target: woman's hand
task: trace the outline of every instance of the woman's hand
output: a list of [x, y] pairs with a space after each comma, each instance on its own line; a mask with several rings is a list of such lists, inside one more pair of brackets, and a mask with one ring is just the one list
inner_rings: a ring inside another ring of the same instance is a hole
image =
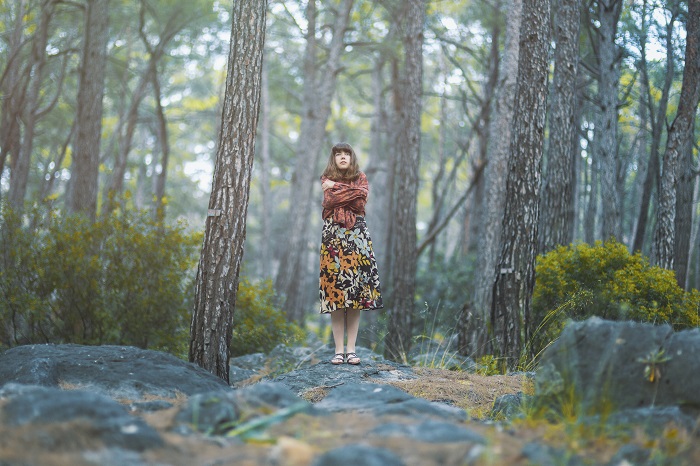
[[325, 180], [322, 184], [322, 188], [324, 192], [329, 189], [331, 189], [335, 186], [335, 182], [331, 180]]

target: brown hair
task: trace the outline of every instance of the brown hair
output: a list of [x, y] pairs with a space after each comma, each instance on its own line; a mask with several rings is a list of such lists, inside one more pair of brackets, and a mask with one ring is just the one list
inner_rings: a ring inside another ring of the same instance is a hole
[[[335, 181], [346, 180], [354, 180], [359, 176], [360, 172], [356, 154], [352, 147], [347, 143], [341, 142], [336, 144], [331, 148], [330, 155], [322, 176]], [[341, 171], [337, 166], [335, 162], [335, 155], [342, 151], [350, 152], [351, 156], [350, 165], [345, 171]]]

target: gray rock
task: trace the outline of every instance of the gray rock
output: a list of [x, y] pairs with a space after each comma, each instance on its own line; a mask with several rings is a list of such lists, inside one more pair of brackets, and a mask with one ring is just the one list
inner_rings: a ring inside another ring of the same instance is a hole
[[151, 400], [153, 401], [136, 402], [131, 405], [132, 410], [142, 412], [154, 412], [171, 408], [173, 404], [167, 401], [163, 400]]
[[346, 383], [338, 387], [329, 393], [323, 400], [316, 404], [316, 407], [334, 412], [351, 410], [356, 411], [373, 411], [412, 399], [413, 397], [397, 388], [388, 385], [369, 383], [356, 383]]
[[621, 447], [608, 463], [609, 466], [617, 466], [628, 465], [643, 466], [653, 464], [649, 462], [651, 454], [649, 450], [634, 444], [626, 444]]
[[348, 382], [335, 388], [322, 400], [314, 405], [319, 409], [333, 412], [346, 411], [371, 412], [377, 415], [398, 415], [416, 417], [430, 416], [460, 422], [466, 420], [467, 416], [464, 410], [441, 403], [431, 402], [427, 400], [414, 397], [390, 385], [370, 383]]
[[266, 361], [268, 357], [263, 353], [255, 353], [231, 358], [229, 364], [240, 368], [254, 371], [258, 371], [265, 366]]
[[12, 384], [1, 391], [0, 396], [8, 400], [0, 409], [0, 421], [6, 425], [15, 426], [32, 424], [39, 425], [62, 423], [78, 419], [88, 422], [91, 427], [90, 431], [108, 447], [118, 447], [130, 450], [139, 451], [162, 446], [163, 441], [157, 432], [141, 419], [128, 414], [123, 406], [106, 396], [86, 391], [66, 391], [54, 388], [38, 386], [27, 386], [19, 387]]
[[[613, 322], [591, 317], [587, 321], [571, 323], [565, 328], [560, 337], [544, 352], [535, 381], [535, 392], [538, 401], [556, 409], [565, 392], [571, 389], [583, 412], [596, 411], [600, 406], [616, 410], [654, 406], [681, 406], [684, 410], [696, 414], [700, 412], [700, 330], [696, 329], [674, 333], [668, 325], [658, 326], [633, 322]], [[655, 381], [650, 382], [645, 370], [657, 370], [660, 375]], [[671, 358], [663, 362], [664, 357]]]
[[258, 371], [243, 368], [233, 365], [229, 365], [229, 382], [232, 386], [236, 386], [237, 383], [247, 380], [254, 376]]
[[540, 466], [582, 466], [586, 463], [577, 455], [536, 442], [532, 442], [525, 445], [521, 451], [523, 456], [529, 460], [529, 464]]
[[[411, 367], [387, 361], [365, 349], [357, 348], [357, 354], [362, 360], [362, 364], [355, 366], [347, 364], [334, 365], [329, 362], [332, 355], [329, 350], [326, 360], [314, 365], [273, 377], [269, 380], [287, 385], [291, 390], [300, 395], [310, 389], [319, 387], [332, 388], [339, 387], [346, 383], [355, 383], [365, 381], [371, 382], [373, 378], [398, 380], [416, 378]], [[381, 371], [377, 368], [380, 364], [385, 367]], [[394, 368], [391, 370], [384, 370], [388, 368]]]
[[508, 394], [498, 397], [494, 402], [494, 404], [489, 414], [489, 419], [504, 419], [509, 420], [514, 418], [521, 414], [524, 401], [524, 396], [522, 392], [519, 392], [515, 394]]
[[331, 450], [319, 456], [313, 461], [312, 466], [345, 466], [350, 464], [366, 466], [403, 466], [404, 462], [395, 454], [389, 450], [380, 448], [363, 445], [349, 445]]
[[60, 382], [77, 386], [82, 389], [106, 394], [114, 398], [140, 399], [146, 394], [164, 397], [174, 397], [179, 393], [189, 395], [229, 387], [224, 381], [198, 366], [181, 360], [167, 353], [122, 346], [86, 346], [69, 344], [61, 345], [46, 344], [21, 346], [10, 349], [0, 354], [0, 386], [13, 382], [57, 387]]
[[423, 442], [434, 443], [466, 442], [482, 444], [486, 444], [487, 440], [479, 434], [460, 426], [450, 423], [429, 420], [418, 424], [404, 424], [392, 423], [381, 425], [370, 431], [370, 435], [406, 437]]
[[671, 425], [689, 432], [696, 432], [696, 418], [682, 412], [680, 408], [675, 406], [630, 408], [613, 412], [603, 418], [599, 415], [589, 416], [582, 419], [584, 423], [594, 427], [604, 426], [610, 437], [627, 437], [633, 435], [640, 427], [649, 437], [657, 437], [663, 434], [664, 430]]
[[312, 405], [298, 397], [282, 384], [263, 382], [233, 391], [229, 390], [197, 394], [189, 398], [187, 404], [176, 414], [176, 421], [191, 426], [194, 430], [214, 435], [222, 434], [228, 431], [242, 419], [251, 419], [284, 409], [294, 407], [299, 411], [310, 413], [317, 413]]

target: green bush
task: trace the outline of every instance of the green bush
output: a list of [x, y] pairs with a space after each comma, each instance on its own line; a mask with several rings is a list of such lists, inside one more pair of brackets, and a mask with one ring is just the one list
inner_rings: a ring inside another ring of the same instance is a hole
[[291, 345], [303, 340], [303, 330], [294, 323], [288, 323], [284, 314], [273, 305], [274, 294], [271, 280], [252, 283], [246, 279], [240, 279], [233, 321], [233, 332], [230, 352], [232, 357], [261, 352], [268, 353], [279, 344]]
[[581, 320], [593, 316], [614, 320], [631, 320], [660, 324], [665, 323], [670, 325], [676, 330], [695, 327], [699, 325], [700, 293], [696, 290], [687, 293], [677, 285], [674, 272], [650, 265], [647, 259], [639, 253], [630, 254], [625, 245], [613, 240], [604, 243], [598, 242], [593, 246], [583, 243], [567, 247], [562, 246], [537, 258], [536, 281], [532, 303], [532, 313], [535, 330], [532, 345], [532, 353], [536, 354], [548, 343], [557, 338], [567, 319]]
[[201, 235], [186, 234], [182, 225], [169, 226], [153, 220], [144, 212], [120, 211], [92, 223], [79, 216], [64, 217], [54, 212], [46, 214], [34, 225], [28, 225], [10, 211], [4, 209], [0, 223], [0, 343], [6, 346], [33, 343], [117, 344], [164, 350], [181, 356], [186, 352], [190, 308], [188, 296], [193, 293], [192, 282]]

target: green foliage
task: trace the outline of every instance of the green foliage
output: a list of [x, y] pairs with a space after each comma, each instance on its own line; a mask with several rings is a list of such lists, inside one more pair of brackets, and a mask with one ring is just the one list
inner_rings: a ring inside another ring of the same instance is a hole
[[169, 226], [154, 221], [145, 213], [128, 211], [118, 212], [92, 223], [79, 216], [64, 217], [50, 212], [40, 225], [26, 226], [19, 217], [5, 209], [0, 222], [0, 323], [0, 343], [9, 346], [32, 343], [117, 344], [164, 350], [179, 355], [185, 354], [189, 321], [188, 295], [192, 293], [192, 273], [196, 264], [199, 235], [186, 234], [182, 225]]
[[544, 345], [557, 337], [567, 319], [581, 320], [593, 316], [614, 320], [631, 320], [660, 324], [665, 323], [670, 325], [676, 330], [695, 327], [699, 325], [700, 293], [696, 290], [687, 293], [677, 285], [674, 272], [650, 265], [647, 259], [639, 253], [630, 254], [625, 245], [613, 240], [604, 243], [598, 242], [593, 246], [583, 243], [568, 247], [561, 246], [537, 259], [536, 280], [532, 304], [533, 321], [540, 326], [535, 333], [532, 345], [532, 354], [537, 354]]
[[273, 305], [274, 292], [272, 288], [272, 282], [268, 280], [252, 283], [246, 279], [242, 279], [239, 284], [233, 321], [233, 331], [230, 355], [235, 357], [259, 352], [268, 353], [279, 344], [291, 345], [303, 340], [303, 331], [297, 324], [287, 322], [284, 314]]

